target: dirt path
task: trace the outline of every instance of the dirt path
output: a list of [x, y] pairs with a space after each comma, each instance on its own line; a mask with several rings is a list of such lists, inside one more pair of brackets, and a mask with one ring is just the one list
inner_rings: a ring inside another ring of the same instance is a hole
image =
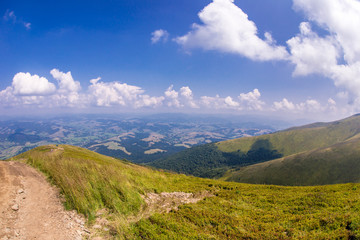
[[87, 235], [87, 231], [84, 226], [84, 219], [78, 215], [73, 211], [65, 211], [63, 206], [60, 200], [58, 191], [48, 183], [43, 175], [34, 169], [22, 163], [0, 161], [0, 240], [19, 239], [33, 240], [31, 239], [60, 240], [82, 239], [82, 237]]

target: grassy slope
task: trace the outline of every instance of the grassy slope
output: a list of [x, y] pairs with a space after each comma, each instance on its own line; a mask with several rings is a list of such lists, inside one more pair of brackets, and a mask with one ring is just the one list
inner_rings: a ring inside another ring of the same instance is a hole
[[244, 167], [237, 171], [232, 172], [225, 175], [224, 179], [231, 181], [251, 183], [264, 184], [291, 185], [317, 185], [356, 182], [360, 182], [360, 138], [336, 144], [332, 146], [302, 153], [296, 154], [286, 157], [262, 163]]
[[[85, 214], [91, 219], [95, 217], [96, 211], [105, 207], [110, 211], [109, 220], [114, 229], [114, 237], [124, 239], [288, 239], [292, 238], [301, 239], [360, 238], [360, 184], [351, 184], [315, 187], [282, 187], [233, 183], [184, 176], [156, 171], [100, 155], [87, 150], [75, 147], [61, 145], [40, 147], [20, 155], [12, 159], [25, 162], [43, 171], [49, 178], [55, 184], [61, 189], [65, 197], [67, 207], [75, 209]], [[127, 217], [136, 214], [144, 203], [140, 195], [149, 192], [169, 192], [176, 191], [197, 192], [205, 190], [211, 192], [215, 196], [206, 198], [198, 203], [183, 205], [178, 210], [165, 214], [155, 214], [149, 218], [132, 223], [126, 221]]]
[[[146, 192], [179, 191], [199, 191], [203, 187], [201, 179], [196, 185], [191, 177], [185, 178], [180, 175], [176, 175], [157, 171], [136, 165], [126, 161], [122, 161], [93, 152], [82, 148], [66, 145], [50, 145], [36, 148], [21, 154], [11, 159], [25, 162], [37, 168], [46, 174], [54, 184], [58, 185], [63, 192], [66, 198], [67, 205], [90, 217], [94, 217], [97, 210], [106, 207], [112, 211], [127, 215], [138, 211], [143, 201], [140, 195]], [[178, 181], [183, 181], [182, 188], [177, 185]]]
[[360, 116], [356, 115], [343, 120], [330, 123], [317, 123], [297, 128], [294, 128], [278, 132], [271, 134], [254, 137], [249, 137], [220, 142], [216, 144], [221, 151], [228, 152], [233, 152], [239, 150], [245, 152], [249, 151], [252, 145], [258, 140], [268, 140], [275, 149], [285, 156], [291, 155], [293, 154], [311, 150], [318, 148], [325, 147], [342, 142], [351, 138], [360, 133]]
[[[237, 168], [255, 164], [290, 155], [307, 152], [341, 143], [353, 139], [357, 139], [360, 135], [360, 115], [356, 115], [339, 121], [328, 123], [316, 123], [300, 127], [293, 128], [271, 134], [254, 137], [247, 137], [210, 144], [198, 146], [182, 151], [169, 157], [152, 162], [150, 165], [155, 167], [202, 177], [221, 177], [228, 170], [235, 167]], [[312, 181], [304, 182], [306, 174], [304, 174], [303, 181], [298, 184], [329, 184], [334, 182], [333, 180], [326, 182], [321, 182]], [[346, 154], [343, 156], [339, 153], [336, 158], [330, 158], [338, 164], [340, 159], [344, 159]], [[309, 165], [307, 166], [303, 165], [304, 168], [318, 167], [321, 165], [306, 161]], [[229, 171], [226, 176], [231, 180], [240, 181], [245, 178], [235, 177], [229, 177]], [[325, 172], [320, 169], [307, 169], [310, 172]], [[322, 160], [321, 154], [311, 156]], [[245, 170], [250, 174], [250, 167]], [[296, 168], [288, 172], [295, 172]], [[307, 154], [302, 154], [303, 159]], [[273, 177], [281, 178], [282, 176], [274, 176]], [[302, 174], [307, 170], [303, 169]], [[271, 178], [268, 173], [267, 178]], [[280, 182], [277, 180], [272, 183]], [[286, 184], [295, 184], [291, 183], [286, 182]]]

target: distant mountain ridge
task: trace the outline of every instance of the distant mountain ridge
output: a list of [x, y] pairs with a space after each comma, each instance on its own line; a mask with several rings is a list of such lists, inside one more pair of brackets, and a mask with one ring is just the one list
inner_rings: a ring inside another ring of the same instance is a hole
[[[169, 169], [173, 171], [205, 177], [219, 177], [224, 180], [250, 183], [292, 185], [312, 185], [354, 182], [360, 182], [360, 177], [355, 173], [360, 171], [360, 134], [360, 115], [358, 114], [342, 120], [326, 123], [314, 123], [269, 134], [252, 137], [246, 137], [220, 142], [204, 147], [204, 145], [185, 150], [167, 158], [151, 163], [154, 167]], [[204, 159], [205, 153], [200, 151], [201, 147], [205, 150], [210, 147], [214, 153], [211, 158]], [[352, 176], [347, 176], [350, 171]]]
[[100, 115], [88, 116], [60, 117], [45, 119], [15, 119], [7, 121], [0, 121], [0, 159], [5, 159], [36, 147], [48, 144], [69, 144], [85, 148], [103, 154], [117, 158], [125, 158], [132, 162], [143, 163], [164, 157], [196, 145], [226, 140], [246, 136], [253, 136], [271, 132], [276, 130], [270, 126], [254, 122], [249, 122], [239, 118], [214, 117], [205, 115], [164, 114], [147, 116], [113, 115], [115, 116]]

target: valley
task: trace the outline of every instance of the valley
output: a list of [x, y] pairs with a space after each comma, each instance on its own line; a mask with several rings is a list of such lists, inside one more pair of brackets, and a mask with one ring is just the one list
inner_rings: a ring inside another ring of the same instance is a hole
[[254, 136], [272, 132], [276, 129], [272, 126], [249, 121], [241, 118], [229, 119], [211, 116], [193, 116], [182, 114], [173, 114], [174, 115], [123, 116], [83, 116], [63, 117], [44, 119], [14, 120], [0, 121], [0, 159], [6, 159], [38, 146], [49, 144], [68, 144], [83, 147], [106, 155], [139, 163], [150, 162], [191, 147], [197, 145], [248, 136]]

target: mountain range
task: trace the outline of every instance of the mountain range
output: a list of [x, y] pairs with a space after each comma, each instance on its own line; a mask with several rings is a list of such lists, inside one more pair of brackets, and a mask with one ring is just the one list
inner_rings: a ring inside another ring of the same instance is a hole
[[254, 137], [245, 137], [198, 146], [185, 150], [168, 157], [152, 162], [152, 166], [186, 174], [192, 174], [196, 176], [220, 178], [224, 180], [250, 183], [291, 185], [309, 185], [330, 184], [360, 181], [360, 125], [360, 115], [356, 115], [342, 120], [326, 123], [316, 123]]

